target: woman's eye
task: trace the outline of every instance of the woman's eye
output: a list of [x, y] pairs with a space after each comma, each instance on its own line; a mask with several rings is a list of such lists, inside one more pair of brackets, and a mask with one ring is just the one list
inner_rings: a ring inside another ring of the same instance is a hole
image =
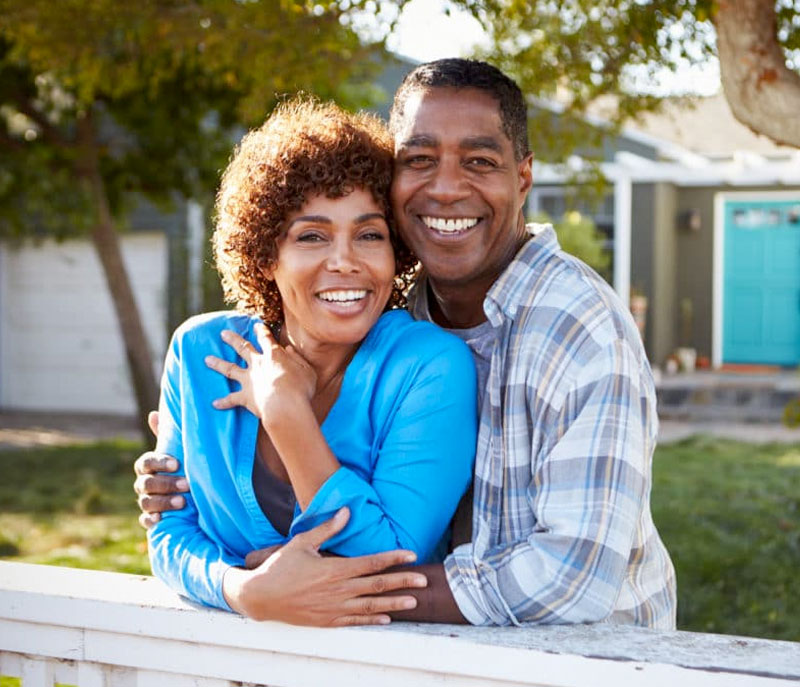
[[297, 242], [310, 243], [322, 241], [325, 240], [323, 236], [317, 232], [301, 232], [297, 237]]

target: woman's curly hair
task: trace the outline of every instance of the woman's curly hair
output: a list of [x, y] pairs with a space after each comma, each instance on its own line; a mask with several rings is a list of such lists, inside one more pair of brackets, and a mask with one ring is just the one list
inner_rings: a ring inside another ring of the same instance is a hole
[[296, 97], [279, 105], [262, 126], [246, 135], [237, 148], [222, 178], [216, 201], [216, 224], [212, 242], [226, 300], [236, 304], [237, 309], [260, 316], [267, 324], [277, 324], [283, 318], [281, 298], [275, 283], [264, 275], [264, 270], [275, 266], [278, 253], [277, 240], [282, 235], [288, 215], [300, 210], [307, 200], [319, 194], [338, 199], [357, 189], [368, 190], [386, 215], [395, 256], [395, 280], [386, 309], [405, 306], [404, 293], [416, 275], [416, 259], [398, 236], [391, 217], [389, 198], [393, 160], [393, 141], [382, 122], [371, 114], [346, 112], [333, 103], [323, 103], [307, 97]]

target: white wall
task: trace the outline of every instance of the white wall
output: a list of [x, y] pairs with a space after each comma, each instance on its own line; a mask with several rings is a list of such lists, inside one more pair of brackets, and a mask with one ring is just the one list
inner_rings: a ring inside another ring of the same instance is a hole
[[[49, 240], [35, 244], [29, 241], [18, 248], [0, 243], [0, 406], [4, 409], [75, 412], [91, 412], [127, 415], [135, 413], [135, 404], [119, 329], [102, 270], [92, 244], [87, 240], [72, 240], [60, 243]], [[160, 373], [166, 342], [167, 241], [163, 233], [143, 233], [122, 237], [122, 250], [148, 337], [156, 373]]]

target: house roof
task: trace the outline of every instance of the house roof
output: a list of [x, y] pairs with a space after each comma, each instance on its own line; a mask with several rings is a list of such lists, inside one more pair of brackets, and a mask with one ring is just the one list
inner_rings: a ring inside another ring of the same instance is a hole
[[661, 112], [647, 114], [630, 123], [627, 128], [676, 144], [692, 152], [711, 157], [729, 157], [739, 150], [768, 157], [784, 157], [792, 153], [792, 148], [775, 144], [771, 139], [756, 133], [734, 118], [723, 92], [709, 97], [675, 98], [666, 103]]

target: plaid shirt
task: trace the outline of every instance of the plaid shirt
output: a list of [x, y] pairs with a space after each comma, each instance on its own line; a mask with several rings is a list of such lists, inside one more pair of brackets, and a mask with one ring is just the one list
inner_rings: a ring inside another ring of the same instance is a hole
[[[657, 431], [656, 403], [652, 375], [632, 317], [609, 286], [587, 266], [561, 251], [550, 225], [530, 225], [531, 238], [488, 292], [483, 306], [495, 337], [486, 388], [483, 392], [475, 472], [471, 542], [457, 547], [445, 562], [448, 581], [461, 612], [472, 624], [579, 623], [604, 621], [670, 629], [675, 627], [675, 578], [673, 566], [653, 524], [650, 509], [651, 467]], [[409, 309], [416, 318], [428, 314], [424, 276], [410, 298]]]

